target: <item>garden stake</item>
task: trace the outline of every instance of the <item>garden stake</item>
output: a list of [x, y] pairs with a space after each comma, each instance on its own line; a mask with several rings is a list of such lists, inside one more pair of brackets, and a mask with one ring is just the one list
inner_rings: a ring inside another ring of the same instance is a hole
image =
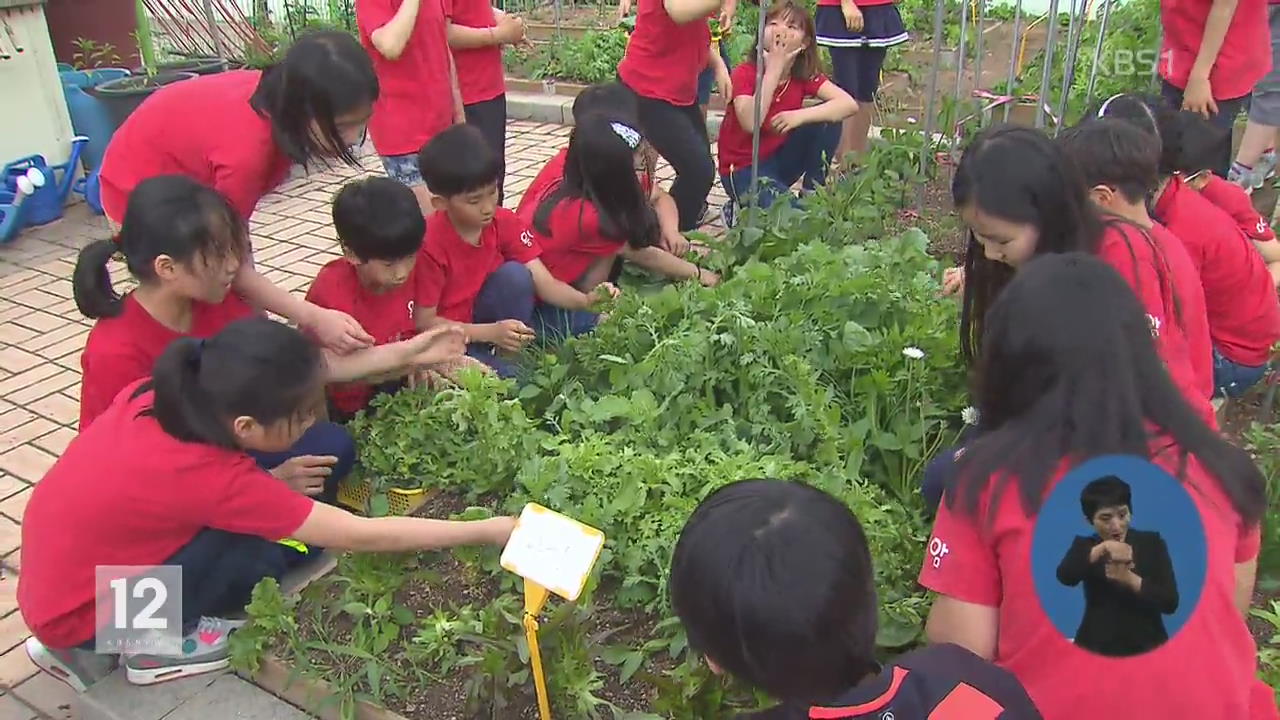
[[538, 624], [537, 618], [548, 599], [549, 591], [544, 587], [526, 578], [524, 584], [524, 596], [525, 594], [523, 624], [529, 649], [531, 666], [535, 684], [540, 716], [542, 720], [551, 720], [548, 692], [537, 638]]

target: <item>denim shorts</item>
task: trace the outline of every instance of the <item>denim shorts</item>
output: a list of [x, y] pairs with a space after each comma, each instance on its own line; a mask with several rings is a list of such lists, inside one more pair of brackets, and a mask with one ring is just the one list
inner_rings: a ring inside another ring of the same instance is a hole
[[418, 162], [417, 153], [393, 156], [380, 156], [388, 176], [407, 186], [419, 186], [424, 184]]
[[1236, 363], [1224, 357], [1215, 346], [1213, 350], [1213, 368], [1215, 389], [1214, 396], [1238, 397], [1251, 387], [1261, 381], [1266, 374], [1269, 365], [1253, 366], [1247, 366]]
[[1280, 26], [1280, 5], [1270, 5], [1268, 10], [1273, 69], [1254, 86], [1248, 119], [1256, 123], [1272, 126], [1280, 126], [1280, 64]]

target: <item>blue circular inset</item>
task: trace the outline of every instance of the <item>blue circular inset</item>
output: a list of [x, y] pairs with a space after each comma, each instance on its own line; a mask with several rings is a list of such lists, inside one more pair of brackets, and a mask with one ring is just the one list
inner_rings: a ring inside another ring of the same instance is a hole
[[[1031, 563], [1036, 592], [1043, 609], [1055, 628], [1068, 639], [1076, 641], [1078, 633], [1084, 635], [1076, 645], [1116, 657], [1153, 650], [1180, 630], [1195, 609], [1202, 592], [1207, 570], [1207, 543], [1201, 515], [1184, 485], [1167, 471], [1142, 457], [1112, 455], [1094, 458], [1075, 467], [1061, 478], [1040, 510], [1033, 536]], [[1092, 503], [1099, 493], [1127, 486], [1131, 505], [1121, 532], [1128, 532], [1123, 543], [1132, 551], [1131, 575], [1141, 576], [1145, 571], [1151, 579], [1142, 579], [1139, 590], [1105, 576], [1109, 553], [1103, 548], [1100, 559], [1087, 560], [1091, 548], [1109, 539], [1101, 535], [1118, 528], [1104, 523], [1114, 522], [1113, 513], [1096, 512], [1097, 526], [1085, 514], [1082, 495], [1088, 486]], [[1123, 651], [1125, 634], [1159, 634], [1161, 623], [1167, 637], [1139, 651]], [[1091, 646], [1101, 637], [1103, 644], [1115, 643], [1113, 651], [1098, 650]], [[1088, 563], [1087, 573], [1081, 573], [1082, 562]], [[1084, 626], [1087, 602], [1091, 611]], [[1090, 485], [1106, 477], [1112, 480]]]

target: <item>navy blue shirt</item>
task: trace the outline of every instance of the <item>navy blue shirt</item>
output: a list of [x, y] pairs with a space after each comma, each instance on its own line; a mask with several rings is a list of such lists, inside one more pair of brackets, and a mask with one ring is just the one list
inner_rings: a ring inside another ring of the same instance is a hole
[[761, 712], [740, 716], [740, 720], [1041, 720], [1041, 715], [1024, 689], [1013, 675], [957, 645], [944, 644], [930, 646], [900, 656], [877, 675], [860, 683], [833, 701], [819, 706], [786, 703]]

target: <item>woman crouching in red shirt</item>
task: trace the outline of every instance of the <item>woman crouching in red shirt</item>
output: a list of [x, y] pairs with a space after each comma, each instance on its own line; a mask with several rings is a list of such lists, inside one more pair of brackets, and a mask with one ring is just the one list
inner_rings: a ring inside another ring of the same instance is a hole
[[[1176, 719], [1277, 717], [1272, 693], [1255, 677], [1256, 646], [1244, 619], [1253, 589], [1264, 500], [1263, 477], [1246, 453], [1228, 443], [1199, 417], [1172, 382], [1155, 348], [1145, 310], [1123, 278], [1102, 260], [1079, 252], [1037, 257], [1020, 269], [988, 313], [975, 397], [984, 428], [957, 461], [957, 477], [940, 506], [919, 582], [937, 594], [925, 631], [930, 642], [959, 644], [1013, 672], [1047, 720], [1107, 716], [1117, 707], [1141, 708], [1144, 716]], [[1032, 544], [1043, 505], [1065, 471], [1087, 460], [1111, 454], [1148, 458], [1178, 477], [1197, 510], [1207, 546], [1207, 570], [1198, 602], [1181, 629], [1156, 650], [1127, 657], [1101, 657], [1073, 643], [1053, 626], [1038, 596], [1032, 569]]]

